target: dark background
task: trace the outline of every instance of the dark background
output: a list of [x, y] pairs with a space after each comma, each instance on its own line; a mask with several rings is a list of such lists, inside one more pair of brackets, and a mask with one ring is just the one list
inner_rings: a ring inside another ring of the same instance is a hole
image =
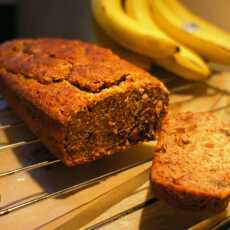
[[0, 2], [1, 3], [0, 6], [0, 42], [1, 42], [10, 38], [14, 37], [16, 34], [16, 17], [15, 19], [16, 13], [16, 8], [14, 4], [4, 3], [6, 2], [2, 3]]
[[54, 37], [77, 38], [87, 41], [94, 41], [93, 31], [91, 29], [92, 17], [91, 15], [90, 0], [21, 0], [17, 1], [9, 0], [0, 0], [0, 41], [2, 41], [16, 37]]

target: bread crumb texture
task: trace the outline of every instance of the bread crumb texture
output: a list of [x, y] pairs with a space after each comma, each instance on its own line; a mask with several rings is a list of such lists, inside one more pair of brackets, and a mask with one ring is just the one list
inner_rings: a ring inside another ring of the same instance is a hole
[[153, 183], [153, 188], [160, 197], [175, 205], [190, 208], [209, 208], [213, 210], [220, 210], [225, 207], [230, 196], [230, 124], [225, 124], [213, 115], [208, 113], [170, 113], [164, 121], [162, 134], [163, 142], [163, 147], [153, 160], [152, 174], [151, 178]]

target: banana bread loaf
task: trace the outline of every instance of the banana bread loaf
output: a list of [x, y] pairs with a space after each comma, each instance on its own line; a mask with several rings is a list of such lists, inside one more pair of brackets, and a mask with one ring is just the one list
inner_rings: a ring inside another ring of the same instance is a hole
[[54, 39], [25, 39], [6, 42], [0, 46], [0, 87], [1, 93], [10, 105], [48, 148], [52, 152], [66, 164], [71, 166], [95, 160], [101, 157], [124, 149], [133, 144], [155, 139], [161, 127], [161, 121], [167, 111], [168, 97], [168, 91], [161, 82], [143, 70], [121, 59], [110, 51], [90, 44], [74, 40]]
[[189, 209], [200, 209], [211, 211], [220, 211], [225, 208], [230, 197], [230, 125], [223, 123], [214, 116], [208, 113], [177, 113], [173, 114], [169, 114], [165, 120], [162, 127], [163, 149], [154, 157], [151, 178], [155, 194], [169, 203], [176, 206]]

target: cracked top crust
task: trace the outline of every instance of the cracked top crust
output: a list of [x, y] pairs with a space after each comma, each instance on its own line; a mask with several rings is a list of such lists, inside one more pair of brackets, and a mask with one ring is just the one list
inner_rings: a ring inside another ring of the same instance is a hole
[[127, 85], [140, 84], [140, 87], [147, 84], [151, 85], [162, 90], [167, 94], [167, 90], [162, 83], [143, 70], [121, 59], [109, 50], [75, 40], [53, 39], [24, 39], [10, 41], [5, 43], [0, 46], [0, 78], [7, 84], [23, 97], [32, 102], [40, 109], [46, 112], [55, 120], [61, 121], [63, 123], [67, 120], [70, 114], [88, 105], [96, 98], [105, 95], [104, 91], [113, 86], [122, 87], [120, 83], [125, 83], [127, 90]]

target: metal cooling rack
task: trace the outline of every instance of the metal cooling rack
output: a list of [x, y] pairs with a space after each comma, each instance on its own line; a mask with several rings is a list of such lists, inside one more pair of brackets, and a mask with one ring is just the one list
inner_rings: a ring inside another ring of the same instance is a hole
[[[11, 201], [6, 205], [2, 208], [0, 206], [0, 216], [5, 215], [17, 210], [50, 198], [57, 197], [73, 192], [82, 190], [100, 182], [111, 176], [115, 175], [119, 173], [135, 167], [145, 163], [152, 160], [152, 157], [144, 160], [133, 163], [126, 166], [112, 171], [99, 176], [88, 180], [81, 183], [70, 186], [51, 193], [47, 193], [45, 192], [38, 196], [33, 196], [28, 200], [24, 202]], [[56, 165], [61, 162], [58, 158], [53, 160], [47, 160], [25, 166], [2, 172], [0, 172], [0, 179], [4, 177], [12, 175], [18, 173], [31, 171], [36, 169], [48, 167]], [[3, 150], [35, 144], [36, 143], [40, 143], [40, 139], [33, 139], [31, 140], [22, 140], [18, 142], [8, 144], [4, 144], [0, 146], [0, 153], [1, 155]], [[22, 122], [14, 124], [5, 124], [0, 126], [0, 130], [5, 130], [19, 126], [21, 126], [25, 123]], [[0, 95], [0, 102], [5, 105], [1, 107], [0, 113], [1, 113], [9, 109], [6, 104]]]
[[[142, 161], [136, 162], [127, 166], [121, 168], [110, 172], [89, 180], [83, 182], [57, 191], [52, 193], [44, 193], [37, 197], [37, 196], [33, 197], [28, 201], [22, 202], [24, 203], [19, 203], [12, 201], [9, 205], [5, 205], [4, 208], [0, 208], [0, 216], [5, 215], [24, 207], [37, 203], [41, 201], [49, 198], [61, 196], [67, 194], [71, 192], [82, 190], [87, 187], [94, 184], [98, 183], [107, 178], [114, 175], [127, 170], [145, 163], [152, 160], [152, 158], [149, 158]], [[13, 169], [8, 171], [0, 172], [0, 179], [6, 176], [10, 176], [17, 173], [35, 170], [35, 169], [44, 168], [49, 166], [53, 166], [61, 162], [59, 159], [49, 161], [49, 160], [42, 161], [37, 163], [31, 164], [27, 166]], [[40, 142], [39, 139], [33, 139], [31, 140], [21, 140], [21, 141], [0, 146], [0, 155], [2, 150], [29, 145]], [[8, 129], [22, 126], [24, 123], [22, 121], [12, 124], [5, 124], [0, 126], [0, 130], [6, 130]], [[0, 94], [0, 113], [10, 110], [7, 104], [4, 100]], [[171, 81], [171, 79], [163, 79], [167, 82]], [[15, 205], [10, 205], [13, 203]]]
[[[25, 207], [32, 205], [49, 198], [57, 197], [82, 190], [98, 183], [99, 183], [107, 178], [135, 167], [145, 163], [152, 160], [152, 158], [147, 158], [147, 159], [136, 162], [115, 170], [106, 173], [91, 179], [82, 182], [71, 186], [66, 187], [57, 191], [49, 193], [45, 192], [41, 193], [39, 196], [35, 195], [29, 198], [30, 199], [23, 202], [11, 201], [3, 207], [0, 207], [0, 216], [2, 216]], [[15, 174], [23, 172], [27, 172], [38, 169], [47, 167], [51, 167], [56, 165], [61, 162], [58, 158], [53, 160], [46, 160], [31, 164], [23, 167], [15, 168], [11, 170], [0, 172], [0, 180], [4, 177], [11, 176]], [[147, 201], [139, 204], [123, 212], [109, 218], [88, 228], [88, 230], [97, 229], [121, 217], [137, 210], [153, 204], [159, 200], [154, 197]], [[40, 143], [39, 139], [34, 138], [30, 140], [22, 140], [12, 143], [0, 145], [0, 154], [2, 154], [3, 150]], [[2, 131], [13, 128], [19, 127], [25, 124], [21, 121], [11, 124], [4, 124], [0, 127], [0, 131]], [[221, 229], [224, 226], [229, 226], [230, 222], [230, 218], [228, 218], [223, 221], [210, 229], [215, 230]], [[6, 111], [10, 111], [10, 110], [0, 94], [0, 114]], [[172, 92], [177, 92], [198, 83], [190, 83], [186, 85], [182, 84], [178, 87], [173, 88]], [[172, 80], [170, 79], [163, 79], [166, 85]]]

